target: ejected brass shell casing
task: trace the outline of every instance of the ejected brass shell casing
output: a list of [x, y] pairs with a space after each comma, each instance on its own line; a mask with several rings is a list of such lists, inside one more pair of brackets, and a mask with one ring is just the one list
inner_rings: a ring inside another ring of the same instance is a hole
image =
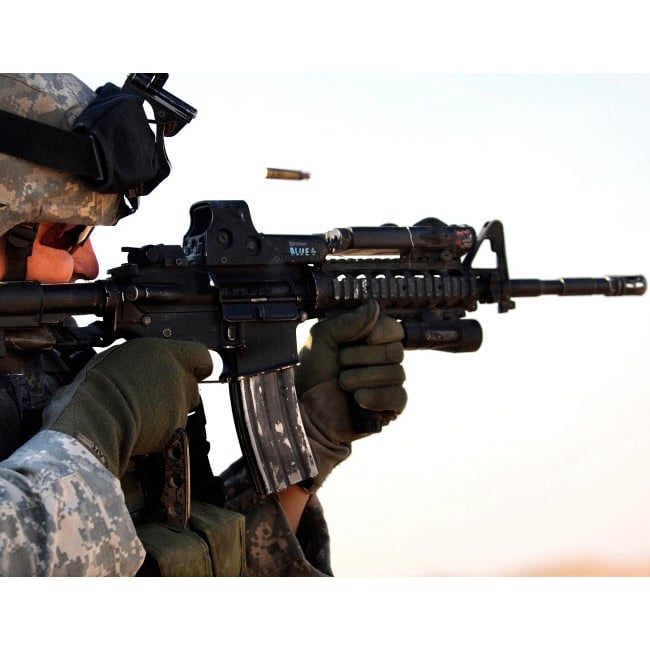
[[294, 180], [306, 180], [310, 178], [310, 173], [298, 170], [271, 168], [266, 168], [266, 178], [269, 179]]

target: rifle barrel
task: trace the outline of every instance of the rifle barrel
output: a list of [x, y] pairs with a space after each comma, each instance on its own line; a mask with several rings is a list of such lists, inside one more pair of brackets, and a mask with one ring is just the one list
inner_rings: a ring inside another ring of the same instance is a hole
[[102, 307], [106, 302], [104, 283], [100, 282], [93, 282], [74, 284], [40, 284], [36, 282], [1, 282], [0, 287], [0, 303], [2, 307], [3, 316], [35, 314], [67, 313], [74, 314], [100, 314]]
[[645, 276], [606, 276], [599, 278], [562, 278], [555, 280], [521, 279], [510, 280], [510, 297], [534, 297], [542, 295], [576, 296], [581, 295], [600, 295], [611, 296], [634, 295], [643, 295], [647, 287], [647, 282]]

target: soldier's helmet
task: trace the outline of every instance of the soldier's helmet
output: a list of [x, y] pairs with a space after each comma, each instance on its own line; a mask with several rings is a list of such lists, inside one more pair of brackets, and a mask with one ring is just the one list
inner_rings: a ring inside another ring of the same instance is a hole
[[[119, 194], [99, 193], [88, 187], [79, 176], [25, 160], [19, 157], [0, 152], [0, 237], [19, 223], [59, 222], [92, 226], [99, 225], [113, 225], [118, 219], [121, 198]], [[0, 108], [4, 111], [64, 130], [71, 130], [72, 124], [83, 110], [97, 95], [73, 74], [12, 74], [0, 73]]]

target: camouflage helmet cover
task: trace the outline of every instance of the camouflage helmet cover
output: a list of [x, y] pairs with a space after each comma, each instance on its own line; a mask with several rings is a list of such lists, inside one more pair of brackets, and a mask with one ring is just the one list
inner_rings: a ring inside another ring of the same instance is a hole
[[[119, 194], [101, 194], [90, 189], [75, 175], [37, 164], [0, 152], [0, 237], [18, 223], [60, 222], [87, 225], [112, 225], [116, 222], [121, 198]], [[69, 131], [74, 121], [95, 96], [94, 92], [76, 77], [70, 74], [14, 74], [0, 73], [0, 109]]]

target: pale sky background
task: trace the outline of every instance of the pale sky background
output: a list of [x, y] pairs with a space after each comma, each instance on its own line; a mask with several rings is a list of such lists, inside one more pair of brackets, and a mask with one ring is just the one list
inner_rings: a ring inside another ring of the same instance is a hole
[[[504, 221], [510, 277], [553, 279], [562, 276], [649, 274], [650, 75], [226, 74], [172, 74], [165, 88], [199, 109], [197, 118], [166, 145], [173, 173], [151, 196], [142, 198], [140, 211], [117, 227], [98, 230], [93, 239], [102, 265], [101, 275], [126, 260], [119, 247], [155, 243], [180, 244], [189, 224], [188, 210], [192, 202], [208, 199], [247, 200], [257, 229], [264, 233], [319, 233], [340, 226], [410, 225], [427, 216], [480, 228], [490, 218]], [[356, 442], [351, 458], [335, 470], [320, 493], [330, 526], [334, 570], [339, 576], [496, 575], [536, 572], [555, 562], [594, 562], [648, 575], [650, 564], [650, 449], [648, 395], [650, 296], [637, 297], [521, 298], [514, 311], [499, 315], [495, 305], [482, 305], [474, 315], [483, 325], [484, 345], [474, 354], [409, 351], [405, 362], [409, 402], [405, 413], [379, 435]], [[220, 470], [239, 455], [225, 384], [204, 386], [214, 470]], [[298, 168], [312, 173], [310, 181], [290, 182], [263, 179], [265, 166]], [[127, 73], [77, 73], [93, 88], [108, 80], [121, 85]]]

